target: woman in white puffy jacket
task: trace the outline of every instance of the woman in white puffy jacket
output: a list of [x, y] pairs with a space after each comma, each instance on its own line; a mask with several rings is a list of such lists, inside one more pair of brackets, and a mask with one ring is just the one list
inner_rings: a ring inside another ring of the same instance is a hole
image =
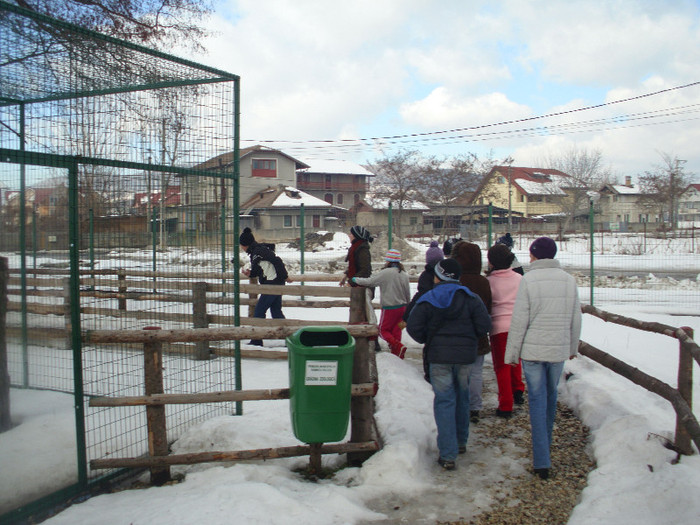
[[557, 389], [566, 359], [576, 357], [581, 329], [581, 312], [577, 285], [573, 277], [561, 269], [559, 262], [554, 259], [557, 249], [555, 241], [547, 237], [540, 237], [533, 242], [530, 248], [531, 265], [521, 281], [513, 310], [506, 348], [504, 363], [517, 364], [520, 358], [527, 385], [532, 439], [534, 473], [547, 480], [551, 466], [550, 451], [552, 431], [556, 413]]

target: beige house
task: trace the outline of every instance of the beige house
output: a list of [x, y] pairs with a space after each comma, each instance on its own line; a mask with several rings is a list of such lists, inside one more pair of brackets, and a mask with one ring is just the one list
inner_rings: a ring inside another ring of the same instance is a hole
[[700, 184], [690, 184], [679, 198], [678, 203], [678, 223], [680, 227], [685, 227], [700, 226]]
[[599, 190], [600, 198], [597, 206], [600, 213], [596, 218], [596, 222], [602, 222], [604, 228], [616, 231], [627, 231], [633, 225], [647, 223], [656, 223], [663, 222], [657, 211], [641, 205], [640, 200], [643, 195], [640, 186], [631, 182], [631, 177], [627, 176], [624, 185], [607, 184]]
[[473, 194], [471, 205], [486, 205], [490, 204], [511, 211], [514, 216], [518, 215], [526, 218], [562, 214], [562, 200], [567, 198], [569, 189], [580, 187], [580, 183], [561, 171], [552, 169], [505, 166], [494, 166]]
[[[367, 228], [374, 234], [382, 232], [388, 232], [389, 212], [389, 200], [385, 198], [380, 198], [368, 196], [366, 200], [359, 202], [349, 210], [348, 222], [361, 225]], [[431, 235], [433, 231], [432, 224], [424, 224], [424, 214], [431, 209], [417, 201], [406, 202], [400, 211], [396, 205], [392, 203], [392, 229], [393, 235], [405, 236], [422, 234]]]
[[240, 206], [240, 226], [241, 230], [247, 226], [251, 228], [257, 238], [267, 241], [291, 241], [300, 238], [301, 232], [301, 205], [304, 204], [304, 222], [305, 234], [321, 230], [335, 230], [338, 220], [333, 216], [334, 208], [331, 204], [290, 186], [278, 185], [268, 187], [254, 194]]

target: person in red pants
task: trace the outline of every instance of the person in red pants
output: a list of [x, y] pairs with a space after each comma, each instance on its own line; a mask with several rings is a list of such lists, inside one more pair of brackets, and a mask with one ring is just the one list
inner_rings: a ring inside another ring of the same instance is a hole
[[379, 325], [380, 336], [388, 343], [391, 353], [403, 359], [407, 348], [401, 342], [401, 328], [400, 324], [403, 320], [403, 316], [406, 307], [410, 301], [410, 291], [409, 278], [401, 263], [401, 254], [398, 250], [389, 249], [385, 257], [386, 264], [381, 270], [366, 278], [353, 277], [350, 282], [357, 285], [370, 287], [378, 286], [380, 290], [381, 314]]
[[503, 363], [514, 304], [522, 276], [511, 269], [514, 255], [506, 245], [498, 243], [491, 247], [487, 253], [489, 265], [487, 276], [491, 289], [492, 302], [491, 306], [492, 328], [490, 339], [494, 369], [498, 386], [498, 408], [495, 415], [506, 419], [512, 417], [513, 404], [523, 404], [525, 386], [522, 379], [522, 371], [521, 364], [513, 365]]

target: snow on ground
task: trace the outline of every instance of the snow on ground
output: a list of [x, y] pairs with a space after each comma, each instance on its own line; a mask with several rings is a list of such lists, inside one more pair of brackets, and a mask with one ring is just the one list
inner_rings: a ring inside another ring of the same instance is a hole
[[[360, 468], [341, 468], [333, 478], [312, 484], [294, 471], [307, 465], [308, 457], [220, 465], [211, 464], [172, 468], [186, 476], [180, 484], [99, 496], [72, 506], [46, 522], [50, 524], [155, 524], [197, 523], [284, 524], [356, 524], [389, 520], [372, 502], [397, 496], [420, 498], [426, 488], [444, 481], [446, 474], [434, 463], [437, 455], [430, 386], [423, 380], [418, 358], [420, 346], [408, 339], [410, 359], [402, 361], [384, 352], [378, 355], [380, 389], [377, 398], [377, 420], [386, 445]], [[566, 363], [565, 371], [575, 375], [560, 386], [561, 400], [571, 407], [591, 430], [590, 450], [597, 463], [569, 524], [615, 523], [644, 525], [660, 523], [693, 524], [700, 522], [700, 456], [683, 457], [674, 465], [675, 454], [663, 446], [663, 438], [673, 439], [676, 418], [669, 403], [581, 356]], [[47, 453], [55, 457], [62, 448], [72, 460], [52, 465], [53, 474], [61, 479], [70, 478], [75, 447], [55, 429], [70, 429], [55, 419], [71, 419], [72, 398], [60, 394], [13, 390], [13, 418], [22, 424], [0, 436], [0, 472], [12, 471], [13, 486], [40, 484], [46, 480]], [[256, 448], [297, 444], [291, 429], [288, 401], [244, 402], [244, 416], [213, 418], [187, 431], [172, 447], [175, 453]], [[582, 339], [675, 386], [679, 344], [673, 339], [614, 325], [585, 315]], [[665, 291], [667, 302], [645, 301], [644, 290], [621, 290], [615, 295], [630, 298], [613, 302], [598, 294], [597, 307], [632, 317], [700, 330], [700, 320], [697, 310], [678, 317], [677, 294], [685, 293], [683, 289]], [[244, 389], [288, 387], [287, 363], [245, 359], [243, 366]], [[521, 470], [528, 467], [506, 453], [481, 478], [468, 482], [465, 493], [499, 485], [505, 469]], [[491, 504], [486, 495], [478, 506], [465, 509], [462, 497], [444, 501], [443, 516], [466, 516]], [[694, 406], [700, 406], [699, 367], [694, 364]], [[324, 456], [324, 466], [341, 467], [343, 457]], [[656, 267], [668, 267], [667, 257], [657, 255]], [[11, 460], [17, 453], [25, 457], [22, 468]], [[331, 310], [322, 310], [329, 320], [338, 315]], [[466, 463], [484, 460], [467, 454]], [[282, 348], [285, 343], [276, 340], [268, 346]], [[295, 308], [286, 309], [287, 316], [296, 318]], [[2, 480], [0, 493], [12, 488]], [[25, 447], [31, 455], [13, 447]], [[495, 381], [487, 373], [485, 381]], [[25, 478], [13, 475], [23, 471]]]

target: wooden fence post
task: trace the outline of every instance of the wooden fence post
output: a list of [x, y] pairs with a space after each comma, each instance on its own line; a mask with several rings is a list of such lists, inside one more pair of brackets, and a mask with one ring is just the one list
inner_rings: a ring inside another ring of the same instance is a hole
[[[682, 340], [679, 344], [679, 362], [677, 386], [679, 392], [682, 397], [687, 403], [692, 412], [692, 389], [693, 367], [693, 359], [691, 353], [685, 349]], [[680, 453], [687, 455], [693, 455], [693, 450], [691, 443], [691, 436], [677, 414], [676, 422], [675, 445]], [[689, 337], [694, 338], [694, 332], [692, 328], [688, 327], [681, 327]]]
[[6, 337], [6, 320], [8, 296], [7, 290], [9, 279], [9, 273], [8, 258], [4, 257], [0, 257], [0, 432], [4, 432], [10, 429], [12, 425], [11, 421], [10, 400], [10, 378], [8, 368]]
[[[168, 456], [168, 450], [165, 405], [146, 406], [147, 418], [148, 446], [150, 456]], [[144, 343], [144, 369], [145, 395], [163, 394], [163, 376], [162, 343], [158, 342]], [[170, 480], [170, 472], [169, 467], [154, 467], [149, 470], [152, 485], [160, 486]], [[160, 327], [146, 327], [145, 330], [160, 330]]]
[[[374, 401], [372, 397], [359, 398], [354, 396], [351, 400], [351, 443], [371, 441], [374, 407]], [[370, 382], [371, 377], [370, 370], [370, 345], [367, 337], [357, 337], [354, 355], [352, 379], [353, 384]], [[350, 297], [350, 324], [367, 324], [366, 305], [367, 301], [366, 296], [368, 290], [363, 287], [352, 287]], [[347, 454], [348, 464], [354, 466], [361, 466], [364, 461], [370, 457], [372, 453], [362, 452], [356, 452]]]
[[[193, 285], [193, 328], [208, 328], [207, 305], [206, 295], [207, 287], [207, 282], [195, 282]], [[198, 341], [195, 345], [195, 360], [206, 360], [210, 359], [209, 341]]]
[[[118, 291], [119, 294], [126, 294], [127, 290], [126, 281], [126, 271], [120, 268], [117, 272], [119, 282]], [[127, 302], [126, 297], [120, 297], [118, 300], [118, 309], [125, 311], [127, 310]]]

